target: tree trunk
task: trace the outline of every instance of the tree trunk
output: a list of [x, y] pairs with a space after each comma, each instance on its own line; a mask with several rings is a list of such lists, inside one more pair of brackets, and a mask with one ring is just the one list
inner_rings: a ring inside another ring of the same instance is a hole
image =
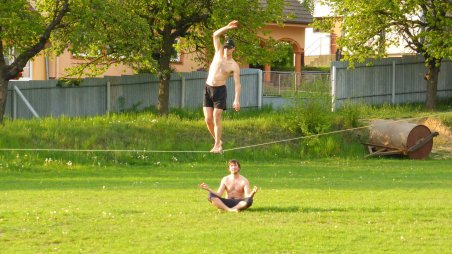
[[159, 62], [159, 71], [158, 75], [160, 80], [159, 88], [158, 103], [158, 113], [162, 115], [170, 113], [169, 112], [169, 92], [170, 78], [171, 72], [170, 63], [171, 55], [162, 53], [160, 57]]
[[9, 81], [8, 80], [4, 80], [4, 78], [0, 77], [0, 123], [3, 123], [3, 120], [5, 112], [7, 97], [8, 85]]
[[171, 33], [172, 27], [166, 27], [163, 31], [162, 35], [163, 39], [162, 46], [160, 50], [160, 55], [158, 61], [159, 67], [159, 71], [158, 75], [160, 80], [158, 100], [158, 112], [160, 115], [169, 114], [169, 89], [171, 72], [172, 72], [170, 65], [171, 61], [171, 56], [173, 49], [173, 44], [175, 43], [175, 39], [171, 37]]
[[159, 76], [160, 80], [159, 88], [158, 103], [158, 113], [161, 115], [168, 114], [169, 112], [169, 93], [170, 75], [165, 73], [161, 73]]
[[437, 93], [438, 79], [440, 67], [436, 65], [436, 61], [429, 61], [427, 68], [427, 73], [425, 77], [427, 84], [427, 86], [426, 107], [431, 110], [435, 108], [437, 103]]

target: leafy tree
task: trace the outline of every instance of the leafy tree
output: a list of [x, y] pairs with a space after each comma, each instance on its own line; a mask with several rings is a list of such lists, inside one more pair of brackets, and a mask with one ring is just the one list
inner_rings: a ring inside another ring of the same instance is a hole
[[169, 110], [169, 87], [171, 70], [171, 59], [175, 52], [175, 44], [179, 38], [195, 38], [199, 31], [203, 30], [212, 14], [212, 9], [215, 1], [210, 0], [196, 0], [188, 1], [180, 0], [162, 1], [158, 0], [154, 1], [131, 1], [124, 1], [124, 8], [128, 9], [136, 18], [140, 19], [146, 24], [147, 28], [150, 32], [144, 43], [150, 46], [150, 51], [146, 51], [146, 54], [137, 54], [128, 59], [136, 69], [157, 73], [160, 80], [158, 100], [158, 112], [165, 115]]
[[[212, 32], [233, 20], [239, 20], [241, 29], [230, 33], [239, 45], [236, 56], [243, 61], [255, 60], [264, 61], [271, 56], [261, 46], [262, 41], [257, 36], [258, 30], [268, 22], [273, 21], [277, 22], [281, 20], [283, 0], [273, 0], [267, 1], [270, 8], [262, 8], [260, 0], [194, 0], [190, 1], [180, 0], [170, 1], [130, 1], [126, 6], [132, 13], [145, 20], [151, 33], [147, 40], [149, 45], [153, 45], [153, 57], [151, 58], [147, 55], [138, 56], [135, 60], [135, 66], [139, 69], [157, 73], [160, 79], [158, 106], [158, 112], [165, 115], [169, 110], [169, 85], [171, 72], [170, 61], [176, 49], [186, 52], [195, 52], [198, 61], [205, 64], [206, 70], [214, 52], [212, 40]], [[180, 44], [176, 45], [176, 40], [181, 37]], [[267, 48], [272, 45], [270, 42]]]
[[376, 0], [372, 1], [362, 0], [323, 0], [322, 3], [329, 6], [335, 14], [334, 18], [317, 22], [316, 26], [325, 30], [332, 28], [332, 22], [338, 21], [342, 23], [343, 34], [337, 43], [343, 48], [344, 60], [349, 60], [353, 66], [353, 62], [362, 62], [369, 57], [385, 57], [385, 47], [392, 45], [399, 46], [399, 37], [386, 36], [390, 34], [396, 34], [402, 37], [407, 46], [424, 57], [427, 70], [425, 77], [427, 85], [427, 97], [426, 104], [427, 108], [432, 109], [437, 105], [437, 85], [441, 61], [445, 59], [452, 59], [452, 38], [451, 34], [452, 24], [452, 2], [447, 0], [405, 0], [401, 1], [389, 0]]
[[122, 39], [129, 36], [138, 40], [142, 34], [148, 34], [147, 30], [143, 30], [140, 21], [132, 20], [130, 15], [121, 8], [119, 0], [36, 0], [32, 1], [24, 0], [0, 0], [0, 121], [2, 123], [6, 105], [8, 84], [10, 80], [18, 76], [28, 61], [40, 53], [46, 51], [46, 53], [52, 51], [57, 54], [61, 53], [66, 47], [72, 52], [83, 52], [90, 57], [96, 55], [96, 59], [91, 57], [90, 62], [113, 62], [115, 58], [108, 58], [105, 50], [109, 42], [114, 40], [116, 45], [123, 45], [128, 51], [123, 50], [120, 54], [125, 53], [130, 54], [144, 49], [135, 47]]

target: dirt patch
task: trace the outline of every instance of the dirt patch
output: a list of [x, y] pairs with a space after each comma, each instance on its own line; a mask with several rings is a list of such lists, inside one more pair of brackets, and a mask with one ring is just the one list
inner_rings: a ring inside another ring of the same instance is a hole
[[418, 122], [418, 124], [422, 124], [428, 127], [432, 133], [436, 131], [440, 134], [433, 139], [433, 146], [431, 154], [431, 158], [452, 158], [452, 130], [442, 123], [440, 119], [426, 118], [428, 119], [423, 119]]

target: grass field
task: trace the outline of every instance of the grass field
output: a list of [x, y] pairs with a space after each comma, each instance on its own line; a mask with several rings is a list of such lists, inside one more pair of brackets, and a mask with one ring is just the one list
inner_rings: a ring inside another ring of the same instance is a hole
[[[201, 110], [191, 111], [175, 109], [166, 117], [150, 112], [132, 112], [82, 118], [65, 117], [23, 120], [6, 120], [0, 127], [0, 253], [261, 253], [452, 253], [452, 102], [439, 104], [437, 112], [430, 112], [419, 105], [347, 106], [335, 113], [315, 100], [310, 103], [275, 111], [268, 107], [258, 110], [243, 110], [238, 113], [229, 111], [224, 114], [223, 130], [226, 152], [221, 155], [207, 153], [213, 142], [206, 129]], [[330, 132], [367, 125], [371, 119], [399, 119], [404, 118], [427, 119], [441, 135], [435, 138], [433, 150], [429, 158], [423, 161], [392, 158], [363, 159], [367, 152], [361, 142], [367, 136], [365, 131], [351, 131], [250, 148], [231, 150], [235, 148]], [[203, 181], [216, 190], [222, 177], [228, 173], [225, 162], [233, 158], [241, 160], [243, 175], [260, 188], [250, 209], [240, 213], [218, 212], [207, 200], [207, 193], [197, 187]], [[142, 150], [175, 151], [202, 151], [194, 153], [147, 153]], [[36, 151], [40, 148], [86, 150], [90, 151]], [[136, 150], [141, 152], [91, 151], [115, 149]]]
[[416, 161], [397, 159], [350, 160], [337, 158], [305, 161], [290, 160], [260, 163], [242, 160], [242, 174], [260, 188], [250, 209], [241, 213], [219, 212], [206, 201], [207, 193], [196, 186], [203, 181], [216, 188], [222, 176], [228, 173], [222, 160], [206, 163], [167, 162], [145, 166], [87, 166], [77, 167], [48, 163], [25, 169], [4, 167], [0, 172], [0, 252], [5, 253], [452, 253], [452, 160], [436, 160]]

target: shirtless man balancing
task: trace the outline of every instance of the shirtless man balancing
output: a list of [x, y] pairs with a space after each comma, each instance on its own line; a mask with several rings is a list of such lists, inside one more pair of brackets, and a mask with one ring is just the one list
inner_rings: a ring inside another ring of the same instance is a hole
[[[253, 198], [258, 189], [256, 185], [251, 192], [250, 188], [249, 181], [239, 173], [240, 171], [240, 163], [236, 160], [229, 160], [228, 163], [228, 168], [230, 172], [230, 175], [223, 177], [219, 188], [217, 192], [209, 188], [207, 184], [203, 183], [199, 184], [200, 188], [207, 190], [209, 193], [208, 199], [216, 208], [224, 210], [234, 212], [238, 212], [246, 209], [251, 206], [253, 202]], [[227, 194], [226, 198], [221, 198], [225, 191]]]
[[215, 153], [223, 153], [221, 135], [222, 137], [222, 130], [221, 121], [222, 113], [226, 108], [226, 79], [232, 74], [234, 79], [235, 87], [235, 94], [233, 106], [236, 111], [240, 111], [240, 104], [239, 100], [241, 87], [240, 78], [240, 70], [239, 66], [232, 57], [235, 47], [234, 43], [231, 38], [227, 40], [223, 46], [219, 37], [229, 30], [237, 28], [238, 24], [238, 21], [231, 21], [228, 25], [219, 29], [213, 33], [213, 39], [215, 51], [214, 57], [210, 66], [204, 93], [203, 110], [207, 127], [215, 142], [214, 146], [210, 152]]

